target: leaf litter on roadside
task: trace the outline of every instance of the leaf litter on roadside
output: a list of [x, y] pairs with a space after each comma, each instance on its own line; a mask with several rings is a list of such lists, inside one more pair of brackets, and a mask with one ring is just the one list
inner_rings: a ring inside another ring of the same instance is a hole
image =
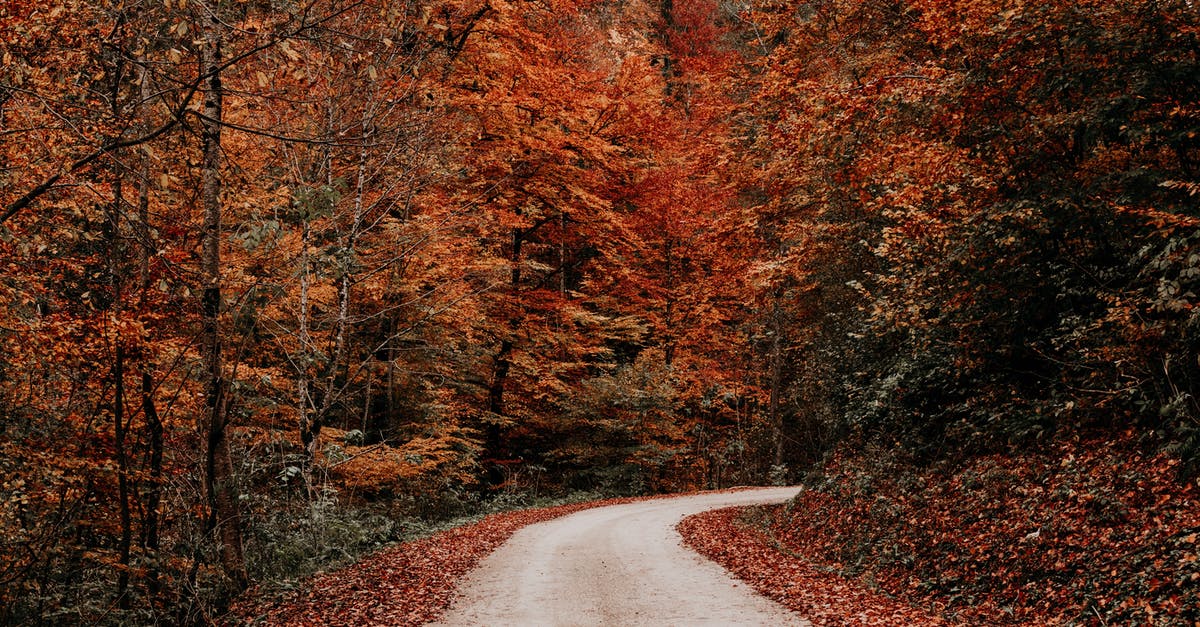
[[728, 508], [701, 513], [685, 518], [677, 527], [686, 545], [723, 566], [765, 596], [778, 602], [808, 619], [817, 627], [834, 627], [854, 625], [894, 626], [899, 625], [946, 625], [945, 620], [864, 587], [837, 574], [820, 569], [805, 559], [779, 550], [764, 533], [744, 520], [745, 514], [755, 508]]
[[620, 498], [493, 514], [476, 523], [446, 530], [429, 537], [400, 544], [384, 550], [345, 568], [317, 575], [302, 584], [295, 593], [279, 599], [268, 599], [261, 592], [252, 590], [234, 605], [224, 622], [232, 624], [277, 625], [420, 625], [437, 619], [451, 602], [457, 582], [480, 561], [522, 527], [598, 506], [628, 502], [635, 499]]

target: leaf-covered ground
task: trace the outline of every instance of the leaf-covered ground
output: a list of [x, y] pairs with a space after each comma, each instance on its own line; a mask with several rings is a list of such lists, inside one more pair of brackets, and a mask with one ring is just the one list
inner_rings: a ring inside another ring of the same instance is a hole
[[888, 597], [825, 568], [818, 567], [803, 557], [781, 549], [762, 528], [746, 518], [746, 508], [729, 508], [702, 513], [686, 518], [677, 527], [688, 546], [720, 564], [751, 585], [760, 593], [801, 614], [818, 627], [848, 626], [940, 625], [945, 623], [941, 619]]
[[457, 582], [483, 558], [522, 527], [597, 506], [628, 502], [634, 499], [611, 499], [490, 515], [477, 523], [450, 529], [425, 538], [401, 544], [379, 552], [349, 567], [318, 575], [304, 582], [298, 591], [283, 598], [271, 598], [253, 589], [233, 606], [225, 622], [233, 624], [277, 625], [420, 625], [438, 618], [449, 604]]
[[[680, 528], [692, 545], [754, 584], [760, 591], [813, 618], [816, 624], [932, 624], [932, 618], [917, 619], [901, 612], [889, 618], [888, 596], [909, 605], [927, 608], [949, 622], [997, 625], [1196, 625], [1200, 619], [1200, 491], [1195, 480], [1179, 481], [1177, 458], [1144, 449], [1129, 436], [1112, 441], [1105, 439], [1063, 441], [1037, 453], [987, 456], [951, 466], [920, 467], [896, 461], [894, 456], [879, 451], [836, 457], [791, 506], [772, 509], [773, 522], [749, 525], [734, 512], [708, 513], [686, 521]], [[880, 591], [869, 595], [861, 586]]]

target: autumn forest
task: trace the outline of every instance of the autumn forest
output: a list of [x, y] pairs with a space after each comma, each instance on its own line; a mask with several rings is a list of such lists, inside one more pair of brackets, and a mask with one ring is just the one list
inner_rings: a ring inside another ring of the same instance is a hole
[[[210, 624], [245, 590], [332, 567], [457, 518], [556, 500], [805, 482], [807, 511], [769, 522], [800, 551], [949, 615], [1100, 624], [1189, 624], [1198, 619], [1200, 487], [1200, 7], [1187, 0], [172, 0], [6, 0], [0, 15], [0, 624]], [[979, 507], [1032, 526], [1004, 530], [977, 521]], [[848, 520], [845, 533], [805, 534], [822, 520]], [[1032, 551], [1029, 538], [1061, 544]]]

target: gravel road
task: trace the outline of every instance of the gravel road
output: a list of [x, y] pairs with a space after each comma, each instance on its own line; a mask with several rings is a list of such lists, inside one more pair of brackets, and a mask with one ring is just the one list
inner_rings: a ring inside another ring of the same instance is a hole
[[484, 561], [460, 585], [457, 598], [442, 620], [434, 625], [542, 626], [737, 625], [810, 625], [779, 604], [758, 595], [718, 566], [683, 547], [674, 525], [687, 515], [721, 507], [780, 502], [795, 496], [798, 488], [760, 488], [734, 492], [696, 494], [593, 509], [523, 528]]

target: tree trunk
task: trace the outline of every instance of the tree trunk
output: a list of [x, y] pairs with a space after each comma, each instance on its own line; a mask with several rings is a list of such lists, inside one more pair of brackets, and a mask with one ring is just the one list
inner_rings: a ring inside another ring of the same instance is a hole
[[311, 379], [311, 359], [314, 354], [309, 326], [311, 273], [311, 265], [308, 251], [311, 239], [311, 224], [308, 217], [303, 217], [301, 228], [301, 253], [299, 278], [300, 282], [298, 336], [300, 347], [299, 363], [296, 364], [297, 377], [296, 381], [299, 422], [298, 429], [304, 453], [301, 469], [306, 488], [311, 491], [311, 480], [310, 473], [313, 452], [318, 434], [314, 430], [314, 425], [319, 423], [316, 416], [316, 404], [313, 399], [313, 383]]
[[[506, 331], [511, 335], [502, 339], [498, 350], [493, 359], [493, 372], [489, 387], [488, 410], [497, 417], [505, 415], [504, 394], [507, 380], [511, 367], [511, 357], [514, 346], [513, 338], [520, 323], [516, 312], [511, 311]], [[521, 277], [521, 257], [524, 240], [528, 232], [518, 228], [513, 230], [510, 257], [511, 268], [509, 290], [509, 295], [515, 307], [519, 292]], [[487, 455], [498, 458], [503, 442], [499, 424], [491, 423], [488, 427], [486, 437]]]
[[205, 474], [206, 494], [210, 510], [208, 527], [219, 541], [222, 568], [238, 590], [247, 584], [241, 535], [241, 523], [228, 440], [227, 385], [223, 375], [222, 352], [219, 324], [221, 302], [220, 257], [221, 223], [221, 151], [222, 87], [220, 75], [221, 44], [216, 16], [206, 17], [201, 69], [206, 75], [203, 106], [205, 118], [202, 129], [203, 157], [201, 197], [204, 213], [202, 261], [201, 273], [203, 278], [202, 315], [203, 321], [202, 346], [205, 378], [205, 409], [201, 419], [201, 433], [205, 443]]
[[[116, 595], [117, 608], [128, 609], [129, 605], [128, 593], [132, 539], [132, 526], [126, 434], [127, 429], [125, 409], [125, 358], [120, 328], [113, 330], [109, 340], [114, 348], [114, 357], [109, 374], [114, 386], [114, 395], [111, 406], [114, 434], [114, 455], [117, 468], [118, 500], [118, 512], [120, 523], [120, 536], [118, 542], [119, 569]], [[123, 279], [120, 267], [121, 252], [120, 237], [120, 213], [123, 200], [122, 178], [118, 174], [114, 184], [114, 196], [108, 207], [106, 230], [108, 249], [107, 253], [108, 277], [111, 291], [110, 322], [118, 321], [121, 315], [123, 291], [122, 287]]]
[[778, 303], [779, 295], [776, 293], [771, 318], [771, 330], [772, 336], [770, 352], [770, 384], [768, 414], [772, 431], [773, 447], [773, 466], [780, 467], [783, 463], [784, 443], [780, 405], [782, 389], [782, 332], [780, 318], [782, 314]]
[[[148, 473], [142, 505], [143, 511], [141, 548], [152, 557], [146, 567], [146, 577], [147, 587], [153, 602], [162, 590], [158, 566], [159, 533], [163, 462], [164, 430], [154, 399], [154, 384], [151, 372], [152, 366], [149, 355], [144, 355], [141, 361], [140, 403], [145, 424], [148, 461]], [[142, 150], [137, 204], [138, 228], [142, 234], [139, 249], [139, 269], [140, 307], [144, 307], [150, 286], [150, 259], [152, 252], [151, 229], [149, 223], [150, 170], [151, 156], [147, 151]], [[143, 100], [148, 102], [152, 93], [148, 72], [142, 70], [140, 87]]]
[[[508, 338], [502, 340], [499, 350], [493, 358], [493, 376], [489, 388], [488, 411], [498, 416], [503, 416], [505, 412], [504, 399], [505, 384], [511, 365], [510, 359], [514, 343]], [[489, 425], [488, 446], [488, 454], [496, 454], [500, 445], [499, 427], [495, 424]]]
[[665, 275], [664, 280], [666, 291], [664, 310], [664, 336], [663, 340], [664, 350], [664, 362], [667, 367], [672, 366], [675, 356], [676, 349], [675, 308], [676, 273], [673, 240], [668, 237], [664, 242]]
[[[503, 428], [498, 422], [506, 413], [504, 394], [512, 363], [512, 355], [515, 345], [514, 338], [520, 325], [521, 316], [516, 311], [511, 311], [504, 332], [509, 335], [501, 339], [499, 348], [493, 359], [493, 370], [488, 392], [488, 411], [493, 415], [485, 430], [485, 456], [493, 460], [498, 460], [505, 455]], [[517, 303], [521, 278], [521, 257], [524, 240], [536, 226], [529, 230], [513, 229], [512, 234], [510, 257], [511, 269], [509, 289], [509, 296], [515, 309]], [[490, 484], [499, 484], [503, 479], [499, 466], [493, 465], [488, 471]]]
[[[163, 426], [154, 401], [152, 375], [148, 372], [143, 372], [141, 378], [141, 405], [146, 425], [149, 460], [148, 479], [144, 501], [145, 512], [142, 527], [142, 538], [141, 543], [144, 550], [154, 558], [147, 567], [146, 577], [148, 589], [154, 598], [162, 592], [156, 554], [159, 548], [159, 527], [162, 484], [164, 433]], [[143, 364], [143, 368], [149, 368], [148, 364]]]

